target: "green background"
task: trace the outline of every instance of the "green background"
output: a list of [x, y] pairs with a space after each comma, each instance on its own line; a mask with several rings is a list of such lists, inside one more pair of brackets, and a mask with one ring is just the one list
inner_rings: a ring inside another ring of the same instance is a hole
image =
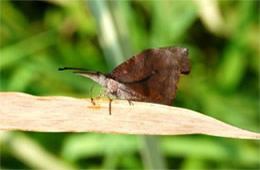
[[[183, 46], [188, 48], [192, 65], [191, 73], [187, 76], [182, 76], [179, 83], [176, 99], [173, 105], [194, 110], [208, 115], [241, 128], [259, 132], [259, 7], [259, 1], [250, 0], [238, 1], [200, 1], [196, 0], [146, 1], [85, 1], [81, 0], [67, 1], [50, 0], [46, 1], [12, 1], [0, 0], [0, 51], [1, 91], [18, 91], [40, 96], [59, 95], [77, 97], [90, 97], [90, 87], [95, 83], [85, 78], [73, 75], [69, 72], [58, 72], [57, 68], [67, 66], [81, 67], [105, 72], [109, 72], [117, 65], [139, 52], [148, 48], [168, 46]], [[259, 142], [252, 140], [243, 140], [197, 135], [146, 137], [148, 136], [122, 135], [87, 133], [44, 133], [22, 132], [0, 132], [1, 159], [0, 168], [5, 169], [47, 169], [51, 167], [55, 169], [147, 169], [165, 168], [174, 169], [259, 169], [260, 163]], [[97, 96], [100, 88], [95, 88], [93, 94]]]

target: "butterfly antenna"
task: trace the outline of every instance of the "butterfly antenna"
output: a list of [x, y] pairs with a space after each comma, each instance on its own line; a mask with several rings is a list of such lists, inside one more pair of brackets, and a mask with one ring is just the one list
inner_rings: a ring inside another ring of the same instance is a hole
[[61, 68], [58, 68], [59, 71], [70, 70], [77, 70], [86, 71], [90, 71], [90, 70], [83, 68], [69, 67], [65, 67]]
[[76, 71], [72, 73], [76, 74], [83, 73], [81, 74], [88, 73], [94, 73], [101, 74], [101, 72], [93, 70], [91, 70], [83, 68], [68, 67], [64, 67], [62, 68], [58, 68], [59, 71], [69, 70], [73, 70]]

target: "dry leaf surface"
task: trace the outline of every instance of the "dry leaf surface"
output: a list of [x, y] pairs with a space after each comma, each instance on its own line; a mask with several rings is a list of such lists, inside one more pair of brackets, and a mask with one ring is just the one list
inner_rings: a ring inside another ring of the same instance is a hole
[[17, 92], [0, 92], [0, 99], [1, 103], [0, 112], [0, 130], [20, 130], [27, 131], [50, 132], [93, 132], [108, 133], [131, 134], [160, 135], [202, 134], [215, 136], [250, 139], [260, 139], [260, 134], [241, 129], [220, 121], [213, 118], [194, 111], [182, 108], [168, 106], [156, 104], [139, 102], [133, 102], [135, 105], [129, 105], [127, 101], [119, 100], [112, 101], [112, 115], [109, 115], [108, 104], [109, 100], [95, 100], [96, 105], [92, 105], [90, 99], [78, 99], [70, 97], [59, 97], [55, 96], [49, 97], [39, 97]]

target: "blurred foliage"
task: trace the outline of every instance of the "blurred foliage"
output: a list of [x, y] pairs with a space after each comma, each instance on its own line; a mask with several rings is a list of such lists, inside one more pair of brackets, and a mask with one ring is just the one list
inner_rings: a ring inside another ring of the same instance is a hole
[[[78, 97], [88, 97], [91, 86], [96, 83], [82, 77], [76, 76], [68, 72], [58, 72], [57, 68], [67, 66], [82, 67], [100, 71], [109, 72], [122, 58], [127, 59], [138, 52], [148, 48], [166, 46], [180, 45], [189, 48], [192, 70], [190, 75], [181, 77], [177, 97], [173, 105], [198, 111], [209, 115], [223, 121], [245, 129], [259, 132], [259, 56], [260, 52], [259, 43], [259, 1], [201, 1], [197, 0], [141, 1], [99, 1], [101, 7], [107, 6], [108, 11], [102, 11], [90, 1], [49, 0], [45, 1], [14, 1], [0, 0], [0, 7], [0, 91], [18, 91], [38, 95], [62, 95]], [[28, 139], [36, 143], [35, 148], [40, 147], [35, 158], [43, 153], [47, 152], [61, 163], [82, 169], [141, 169], [147, 167], [146, 163], [141, 155], [140, 149], [142, 145], [139, 137], [132, 135], [121, 135], [86, 133], [36, 133], [28, 132], [22, 134]], [[167, 136], [159, 137], [161, 151], [168, 168], [173, 169], [259, 169], [260, 164], [259, 141], [229, 139], [197, 135], [188, 136]], [[22, 153], [16, 152], [16, 144], [21, 142], [12, 142], [17, 132], [8, 132], [12, 135], [5, 140], [0, 134], [1, 154], [1, 161], [0, 168], [5, 169], [22, 169], [33, 168], [42, 169], [40, 165], [29, 163], [35, 160], [24, 160]], [[103, 17], [112, 17], [114, 27], [118, 35], [116, 44], [108, 39], [101, 39], [104, 37], [113, 38], [110, 27], [101, 22]], [[94, 88], [94, 95], [98, 94], [100, 88]], [[21, 146], [32, 148], [32, 144], [27, 144]], [[122, 56], [110, 56], [114, 54]]]

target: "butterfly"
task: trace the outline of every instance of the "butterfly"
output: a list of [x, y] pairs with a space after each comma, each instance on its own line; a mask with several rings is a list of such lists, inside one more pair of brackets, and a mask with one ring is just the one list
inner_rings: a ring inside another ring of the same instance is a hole
[[177, 85], [179, 81], [181, 74], [189, 74], [191, 69], [191, 65], [188, 56], [188, 49], [181, 47], [163, 47], [161, 48], [154, 48], [145, 50], [137, 54], [124, 62], [118, 66], [110, 73], [104, 73], [100, 72], [90, 71], [86, 69], [69, 67], [59, 68], [60, 71], [65, 70], [76, 70], [75, 74], [89, 78], [100, 84], [103, 88], [107, 89], [107, 95], [110, 99], [109, 108], [109, 113], [111, 114], [111, 100], [109, 96], [112, 96], [116, 98], [129, 100], [129, 102], [134, 101], [138, 101], [156, 103], [168, 105], [171, 105], [176, 95]]

